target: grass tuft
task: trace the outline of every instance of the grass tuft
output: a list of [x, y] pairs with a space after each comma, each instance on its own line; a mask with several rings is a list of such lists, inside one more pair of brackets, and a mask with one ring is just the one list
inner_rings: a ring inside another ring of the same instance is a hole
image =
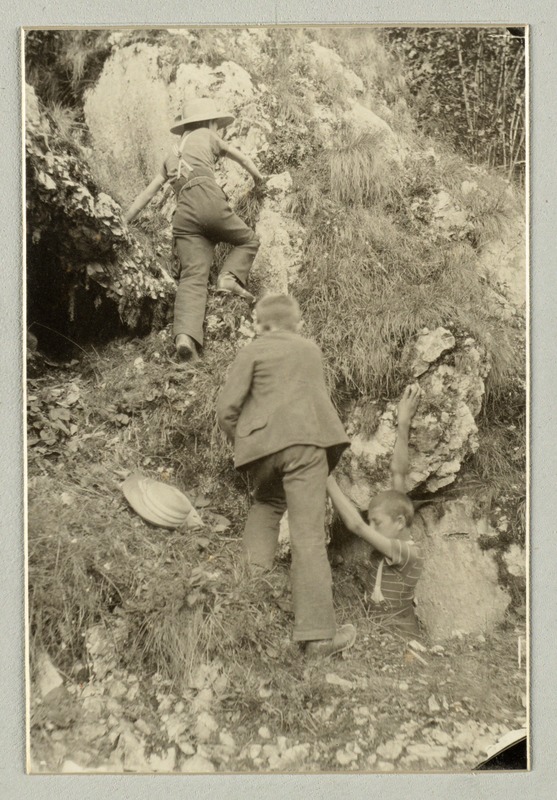
[[384, 204], [393, 198], [397, 182], [397, 169], [385, 156], [381, 143], [381, 136], [374, 133], [355, 132], [347, 128], [341, 135], [337, 144], [327, 154], [331, 197], [336, 201], [349, 205], [370, 204]]

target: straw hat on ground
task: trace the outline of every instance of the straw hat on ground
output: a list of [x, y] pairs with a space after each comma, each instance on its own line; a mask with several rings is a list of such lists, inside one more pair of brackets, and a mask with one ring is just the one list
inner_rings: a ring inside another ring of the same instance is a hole
[[129, 503], [136, 512], [147, 521], [158, 526], [168, 528], [177, 528], [185, 525], [189, 528], [201, 527], [203, 523], [200, 516], [187, 497], [176, 487], [148, 478], [138, 473], [134, 473], [123, 482], [122, 489], [124, 494]]
[[235, 117], [227, 112], [222, 112], [218, 110], [214, 101], [210, 98], [200, 98], [190, 100], [184, 103], [182, 107], [182, 113], [177, 116], [170, 129], [171, 133], [182, 134], [184, 126], [196, 122], [216, 120], [219, 128], [223, 128], [231, 124], [234, 121]]

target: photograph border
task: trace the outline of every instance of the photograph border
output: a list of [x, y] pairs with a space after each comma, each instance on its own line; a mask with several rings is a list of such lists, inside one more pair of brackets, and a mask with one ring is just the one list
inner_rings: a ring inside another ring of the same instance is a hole
[[[146, 19], [129, 22], [141, 10], [150, 21], [149, 27], [162, 27], [173, 24], [190, 25], [204, 24], [208, 25], [279, 24], [342, 24], [415, 25], [486, 24], [496, 24], [494, 19], [476, 19], [472, 13], [462, 20], [460, 10], [450, 10], [458, 5], [452, 2], [443, 4], [443, 13], [434, 13], [434, 6], [429, 3], [426, 18], [412, 3], [397, 3], [396, 16], [390, 13], [388, 18], [381, 18], [380, 13], [374, 20], [364, 17], [370, 13], [365, 3], [348, 2], [331, 4], [319, 19], [312, 19], [301, 3], [281, 3], [281, 19], [278, 15], [277, 4], [258, 3], [256, 7], [251, 4], [234, 3], [234, 18], [224, 18], [223, 13], [231, 6], [224, 4], [206, 4], [203, 9], [203, 19], [179, 19], [178, 3], [165, 3], [166, 14], [170, 5], [175, 6], [171, 19], [155, 20], [162, 10], [159, 6], [157, 13], [138, 3], [120, 3], [116, 12], [112, 8], [109, 17], [125, 15], [126, 21], [106, 17], [106, 10], [101, 22], [88, 19], [78, 19], [82, 15], [65, 2], [59, 2], [54, 9], [63, 19], [51, 19], [54, 10], [43, 11], [44, 22], [37, 18], [36, 9], [31, 13], [27, 12], [27, 19], [18, 19], [10, 29], [10, 41], [3, 54], [2, 71], [5, 85], [9, 81], [9, 106], [6, 116], [10, 121], [8, 128], [10, 140], [2, 155], [4, 162], [4, 175], [8, 175], [11, 214], [7, 215], [2, 235], [6, 260], [5, 270], [6, 290], [5, 341], [2, 348], [1, 362], [6, 368], [2, 373], [9, 377], [2, 387], [2, 401], [9, 414], [9, 422], [5, 427], [10, 434], [2, 453], [2, 463], [5, 479], [2, 493], [5, 497], [3, 520], [7, 529], [4, 535], [5, 561], [8, 565], [6, 580], [7, 591], [2, 602], [2, 641], [10, 644], [5, 650], [7, 664], [17, 664], [21, 672], [8, 674], [6, 669], [2, 682], [2, 697], [13, 701], [6, 708], [4, 715], [6, 722], [2, 732], [3, 758], [9, 758], [3, 765], [9, 786], [17, 786], [16, 793], [8, 796], [26, 797], [30, 796], [51, 797], [63, 792], [66, 782], [81, 781], [79, 791], [86, 797], [95, 797], [89, 791], [114, 793], [123, 789], [128, 797], [142, 796], [134, 791], [153, 776], [26, 776], [24, 772], [25, 764], [23, 728], [24, 711], [22, 690], [23, 684], [23, 584], [22, 579], [25, 562], [21, 536], [22, 520], [25, 514], [21, 478], [22, 456], [22, 444], [21, 425], [22, 421], [21, 384], [22, 365], [21, 350], [22, 333], [21, 328], [21, 282], [19, 273], [12, 263], [21, 264], [21, 241], [14, 235], [14, 231], [21, 231], [21, 171], [13, 167], [20, 164], [21, 148], [21, 130], [17, 130], [22, 116], [18, 113], [20, 84], [20, 71], [13, 70], [14, 63], [3, 63], [11, 60], [19, 65], [19, 39], [18, 27], [38, 28], [85, 25], [92, 27], [140, 27]], [[233, 791], [240, 790], [239, 796], [273, 796], [276, 790], [282, 797], [287, 791], [306, 793], [311, 788], [319, 789], [328, 796], [338, 788], [342, 794], [350, 792], [350, 796], [358, 796], [361, 789], [366, 793], [379, 786], [384, 797], [398, 796], [405, 783], [411, 780], [413, 797], [423, 789], [431, 797], [448, 797], [454, 789], [444, 782], [456, 780], [461, 785], [455, 788], [461, 793], [466, 790], [469, 780], [476, 778], [476, 787], [482, 796], [489, 791], [490, 797], [508, 796], [507, 779], [511, 778], [519, 783], [513, 783], [513, 791], [517, 791], [519, 785], [521, 794], [529, 796], [530, 789], [535, 792], [532, 797], [543, 797], [542, 792], [551, 791], [551, 783], [545, 783], [544, 773], [547, 766], [552, 775], [553, 764], [545, 760], [551, 758], [549, 743], [554, 739], [551, 733], [548, 737], [543, 731], [555, 709], [554, 693], [548, 681], [555, 665], [555, 654], [550, 652], [543, 653], [542, 634], [539, 641], [531, 641], [531, 649], [534, 659], [532, 691], [534, 754], [532, 760], [532, 774], [525, 773], [490, 776], [485, 774], [399, 774], [395, 780], [391, 776], [355, 774], [293, 775], [289, 776], [263, 775], [195, 776], [188, 779], [188, 790], [194, 795], [197, 787], [201, 791], [210, 790], [212, 796], [236, 796]], [[551, 571], [548, 559], [537, 561], [536, 553], [549, 548], [549, 541], [543, 541], [543, 534], [550, 535], [554, 527], [551, 504], [547, 497], [551, 494], [551, 466], [555, 459], [554, 453], [549, 452], [551, 441], [546, 432], [546, 426], [542, 427], [544, 418], [550, 418], [552, 391], [555, 375], [553, 367], [552, 378], [545, 373], [531, 379], [531, 422], [532, 450], [536, 460], [533, 464], [531, 502], [531, 507], [536, 519], [536, 540], [542, 534], [541, 544], [530, 549], [533, 565], [532, 588], [541, 582], [544, 600], [543, 605], [555, 606], [546, 593], [556, 587], [550, 583]], [[555, 165], [543, 161], [544, 173], [538, 173], [534, 165], [532, 176], [536, 193], [532, 204], [533, 234], [531, 252], [535, 252], [539, 272], [535, 275], [531, 273], [532, 294], [531, 303], [536, 309], [536, 317], [530, 315], [531, 335], [531, 369], [543, 358], [545, 364], [553, 364], [550, 353], [552, 343], [549, 329], [538, 323], [537, 319], [551, 319], [550, 299], [554, 294], [555, 285], [551, 286], [550, 272], [551, 256], [551, 210], [550, 197], [551, 175], [555, 173]], [[550, 50], [549, 42], [532, 18], [522, 21], [523, 9], [519, 15], [513, 9], [518, 3], [507, 3], [503, 13], [498, 4], [490, 2], [482, 5], [483, 18], [488, 6], [497, 7], [497, 21], [512, 24], [531, 24], [532, 66], [532, 76], [545, 74], [546, 81], [552, 76], [553, 84], [543, 90], [534, 83], [530, 97], [536, 95], [550, 97], [555, 95], [555, 68], [539, 63], [544, 51]], [[535, 118], [535, 135], [532, 140], [530, 149], [532, 161], [536, 164], [536, 153], [543, 154], [551, 151], [552, 140], [548, 124]], [[173, 776], [157, 776], [157, 791], [163, 791], [171, 796], [184, 790], [184, 784]], [[533, 617], [531, 631], [555, 622], [547, 612], [543, 622], [536, 620], [536, 603], [532, 603]], [[551, 36], [555, 36], [551, 21], [557, 16], [553, 10], [548, 8], [543, 17], [544, 30], [551, 30]], [[10, 17], [25, 14], [26, 3], [10, 12]], [[536, 663], [544, 664], [545, 676], [538, 673]], [[491, 788], [491, 777], [500, 783]], [[545, 465], [543, 473], [536, 465], [541, 463]], [[119, 785], [129, 777], [133, 777], [133, 781]], [[100, 3], [96, 5], [108, 8], [109, 4]], [[543, 741], [548, 742], [547, 753], [543, 745]], [[538, 786], [537, 776], [541, 776], [542, 783]], [[550, 637], [543, 637], [547, 643], [551, 644]], [[478, 779], [482, 781], [481, 790], [477, 783]], [[350, 790], [344, 781], [350, 781]], [[14, 620], [22, 623], [15, 627]], [[522, 778], [529, 782], [522, 785]], [[47, 786], [53, 787], [46, 794]], [[348, 13], [351, 19], [343, 19]], [[6, 59], [6, 55], [18, 57]], [[544, 135], [547, 147], [543, 147]], [[423, 783], [428, 778], [427, 788]], [[129, 6], [129, 13], [123, 10]], [[16, 47], [13, 40], [18, 39]], [[547, 113], [546, 123], [550, 117]], [[8, 263], [12, 268], [7, 270]], [[540, 501], [543, 496], [543, 507]], [[547, 579], [544, 584], [544, 573]]]

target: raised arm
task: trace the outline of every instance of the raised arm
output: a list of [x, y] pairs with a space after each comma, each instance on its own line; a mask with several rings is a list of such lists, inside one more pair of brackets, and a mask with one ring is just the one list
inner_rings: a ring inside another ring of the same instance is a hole
[[123, 215], [123, 220], [127, 223], [131, 222], [137, 215], [150, 201], [159, 190], [165, 182], [165, 177], [161, 174], [156, 177], [135, 199], [130, 207]]
[[392, 478], [393, 489], [405, 493], [406, 477], [409, 470], [408, 444], [410, 424], [419, 403], [421, 391], [417, 383], [406, 387], [398, 406], [398, 412], [397, 435], [390, 466]]
[[233, 160], [239, 164], [258, 182], [265, 180], [265, 177], [260, 172], [252, 160], [237, 149], [224, 140], [220, 140], [221, 152], [227, 157]]
[[327, 492], [332, 502], [335, 509], [349, 530], [372, 545], [376, 549], [388, 557], [392, 557], [392, 541], [378, 532], [371, 526], [365, 523], [359, 512], [348, 498], [344, 494], [332, 476], [327, 479]]

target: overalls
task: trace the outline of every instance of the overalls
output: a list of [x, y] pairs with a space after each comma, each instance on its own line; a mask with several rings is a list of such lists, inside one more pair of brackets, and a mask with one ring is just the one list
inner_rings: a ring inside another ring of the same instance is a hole
[[[172, 185], [176, 195], [177, 205], [173, 220], [174, 247], [180, 262], [180, 275], [175, 301], [173, 333], [175, 337], [180, 334], [188, 334], [201, 346], [203, 345], [203, 327], [207, 295], [207, 285], [215, 247], [218, 242], [225, 242], [234, 246], [221, 266], [221, 272], [231, 272], [244, 285], [260, 243], [254, 232], [233, 212], [223, 191], [215, 182], [212, 170], [207, 167], [191, 167], [182, 157], [182, 148], [187, 137], [184, 137], [178, 150], [179, 163], [177, 177]], [[188, 171], [182, 176], [183, 166]]]

